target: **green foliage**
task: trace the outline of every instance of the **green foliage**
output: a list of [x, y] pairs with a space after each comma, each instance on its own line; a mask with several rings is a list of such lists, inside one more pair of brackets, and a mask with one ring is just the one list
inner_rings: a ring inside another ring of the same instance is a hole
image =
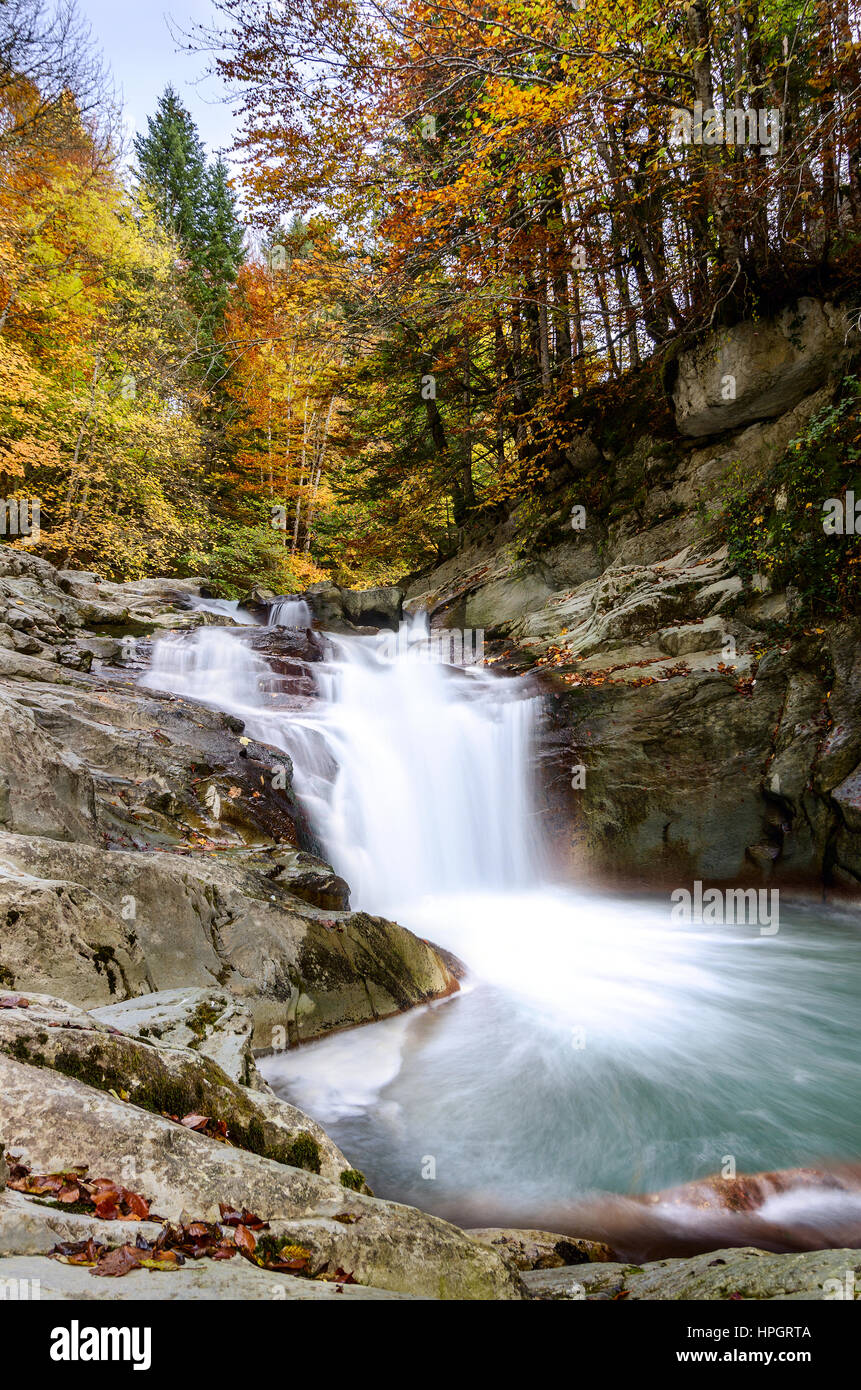
[[290, 593], [302, 589], [319, 577], [305, 556], [291, 556], [277, 532], [265, 523], [243, 525], [225, 521], [214, 528], [211, 546], [206, 549], [197, 549], [186, 557], [184, 567], [188, 572], [204, 576], [219, 595], [228, 598], [241, 598], [255, 584], [271, 589], [274, 593]]
[[198, 292], [207, 311], [207, 317], [214, 325], [223, 323], [231, 286], [236, 282], [238, 270], [244, 259], [243, 228], [237, 213], [236, 203], [226, 163], [219, 158], [205, 176], [205, 199], [200, 212], [200, 231], [202, 242], [201, 263], [206, 276]]
[[204, 150], [192, 117], [182, 104], [172, 86], [168, 85], [158, 103], [156, 114], [148, 119], [148, 134], [137, 136], [134, 142], [141, 186], [152, 200], [162, 225], [173, 235], [188, 254], [193, 255], [200, 250], [202, 216], [205, 200], [206, 168]]
[[746, 581], [756, 572], [769, 576], [777, 587], [793, 586], [797, 593], [797, 613], [800, 618], [835, 615], [856, 609], [861, 595], [861, 538], [853, 535], [828, 535], [823, 527], [827, 499], [843, 499], [849, 490], [861, 499], [861, 384], [856, 378], [846, 377], [834, 402], [816, 414], [760, 481], [751, 487], [737, 464], [724, 483], [719, 525], [728, 546], [730, 562]]
[[312, 1172], [319, 1173], [321, 1169], [321, 1153], [319, 1143], [306, 1131], [301, 1131], [293, 1141], [289, 1149], [285, 1152], [283, 1160], [286, 1164]]

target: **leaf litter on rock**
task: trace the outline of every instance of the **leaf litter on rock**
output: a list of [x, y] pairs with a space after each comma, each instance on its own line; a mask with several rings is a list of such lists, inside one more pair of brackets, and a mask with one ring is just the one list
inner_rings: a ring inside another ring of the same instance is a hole
[[149, 1202], [142, 1196], [108, 1179], [91, 1179], [87, 1176], [88, 1170], [85, 1166], [48, 1174], [33, 1174], [25, 1164], [13, 1163], [6, 1187], [32, 1197], [51, 1199], [60, 1204], [81, 1206], [90, 1214], [104, 1220], [138, 1221], [152, 1219]]
[[[268, 1232], [271, 1224], [244, 1207], [238, 1210], [225, 1203], [219, 1203], [220, 1222], [184, 1221], [174, 1224], [151, 1212], [149, 1199], [107, 1178], [89, 1179], [86, 1165], [47, 1174], [35, 1174], [12, 1154], [7, 1187], [27, 1196], [83, 1209], [83, 1214], [105, 1220], [161, 1222], [162, 1229], [154, 1242], [141, 1232], [133, 1245], [127, 1242], [113, 1249], [92, 1237], [76, 1242], [59, 1242], [48, 1255], [62, 1263], [90, 1268], [92, 1274], [101, 1277], [121, 1277], [139, 1268], [167, 1272], [181, 1268], [189, 1258], [223, 1260], [239, 1255], [260, 1268], [340, 1284], [357, 1283], [352, 1274], [339, 1266], [331, 1272], [328, 1261], [311, 1273], [312, 1250], [305, 1246], [286, 1243], [279, 1245], [271, 1235], [259, 1241], [256, 1232]], [[336, 1218], [348, 1224], [360, 1218], [341, 1212]]]

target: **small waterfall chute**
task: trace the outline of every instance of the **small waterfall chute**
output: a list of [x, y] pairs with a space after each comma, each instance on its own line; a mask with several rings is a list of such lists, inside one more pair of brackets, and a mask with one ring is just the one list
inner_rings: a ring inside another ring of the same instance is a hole
[[274, 600], [270, 605], [267, 616], [267, 623], [271, 626], [299, 629], [306, 629], [312, 626], [313, 616], [310, 606], [306, 600], [293, 596], [288, 596]]

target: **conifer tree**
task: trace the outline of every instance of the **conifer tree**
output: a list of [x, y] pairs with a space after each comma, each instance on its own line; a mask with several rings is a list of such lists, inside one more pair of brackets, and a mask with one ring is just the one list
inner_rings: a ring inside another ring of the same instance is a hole
[[229, 297], [230, 287], [235, 283], [239, 269], [244, 259], [244, 232], [237, 213], [236, 202], [225, 161], [220, 157], [205, 175], [206, 195], [201, 218], [203, 283], [200, 288], [201, 306], [204, 312], [208, 329], [213, 332], [222, 324]]
[[194, 120], [170, 85], [159, 100], [156, 114], [148, 119], [148, 132], [135, 140], [140, 187], [151, 200], [165, 229], [176, 238], [187, 265], [186, 290], [189, 306], [197, 317], [200, 369], [211, 382], [221, 379], [224, 365], [218, 343], [230, 292], [243, 259], [243, 232], [226, 163], [220, 157], [210, 168]]
[[148, 134], [137, 136], [134, 143], [138, 163], [139, 183], [152, 201], [163, 226], [175, 236], [193, 268], [198, 268], [202, 259], [204, 214], [207, 182], [205, 153], [192, 117], [182, 104], [175, 90], [168, 84], [158, 103], [156, 114], [148, 119]]

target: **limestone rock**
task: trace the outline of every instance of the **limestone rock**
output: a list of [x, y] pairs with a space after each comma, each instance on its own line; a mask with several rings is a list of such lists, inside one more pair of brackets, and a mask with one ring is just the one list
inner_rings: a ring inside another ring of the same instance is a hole
[[0, 987], [59, 993], [83, 1005], [100, 1004], [146, 992], [148, 986], [147, 967], [133, 928], [112, 907], [82, 882], [19, 871], [3, 859], [0, 847]]
[[349, 621], [358, 626], [382, 627], [396, 630], [401, 620], [402, 614], [403, 592], [395, 586], [387, 586], [358, 591], [342, 589], [341, 593], [344, 612]]
[[0, 1052], [35, 1066], [85, 1080], [89, 1086], [121, 1097], [131, 1105], [156, 1113], [182, 1117], [195, 1113], [225, 1124], [230, 1143], [251, 1153], [267, 1155], [279, 1162], [337, 1179], [350, 1164], [317, 1123], [291, 1105], [237, 1083], [209, 1058], [183, 1046], [157, 1045], [148, 1039], [119, 1033], [113, 1027], [48, 996], [27, 995], [28, 1006], [0, 1010]]
[[610, 1261], [613, 1257], [610, 1247], [602, 1242], [556, 1234], [544, 1231], [501, 1228], [468, 1229], [467, 1234], [480, 1243], [497, 1251], [506, 1262], [519, 1271], [541, 1269], [555, 1269], [582, 1263]]
[[[94, 782], [90, 771], [78, 756], [41, 728], [33, 711], [11, 697], [7, 690], [0, 690], [0, 827], [23, 834], [50, 835], [93, 843], [97, 835]], [[34, 659], [22, 655], [17, 658], [17, 665]], [[16, 668], [8, 660], [5, 665], [10, 674]]]
[[861, 832], [861, 764], [835, 788], [831, 793], [832, 798], [837, 805], [847, 827], [853, 832]]
[[794, 306], [784, 309], [776, 318], [755, 323], [747, 321], [732, 328], [714, 330], [703, 341], [679, 356], [673, 396], [677, 426], [683, 435], [697, 437], [719, 433], [786, 412], [819, 387], [840, 362], [845, 350], [847, 316], [829, 304], [805, 297]]
[[169, 1273], [156, 1273], [146, 1270], [133, 1271], [121, 1278], [108, 1281], [93, 1276], [88, 1268], [72, 1266], [42, 1257], [0, 1257], [0, 1280], [38, 1280], [40, 1301], [73, 1301], [105, 1300], [104, 1282], [110, 1282], [110, 1301], [182, 1301], [234, 1302], [265, 1301], [276, 1304], [282, 1301], [376, 1301], [409, 1300], [417, 1296], [360, 1285], [339, 1284], [295, 1277], [258, 1268], [243, 1259], [235, 1258], [227, 1262], [216, 1262], [211, 1260], [187, 1261], [183, 1267]]
[[[163, 853], [126, 853], [49, 840], [0, 835], [0, 861], [25, 872], [82, 883], [99, 882], [99, 901], [117, 913], [134, 910], [133, 925], [152, 991], [220, 986], [247, 1003], [255, 1021], [254, 1048], [291, 1045], [334, 1030], [383, 1017], [456, 991], [460, 986], [436, 948], [396, 924], [361, 913], [326, 912], [299, 902], [279, 880], [239, 863]], [[16, 988], [54, 988], [41, 983], [52, 969], [49, 952], [39, 962], [21, 963]]]
[[234, 1081], [244, 1085], [261, 1085], [251, 1049], [253, 1021], [248, 1010], [222, 990], [189, 988], [154, 993], [89, 1010], [92, 1017], [127, 1034], [148, 1039], [161, 1045], [188, 1048], [210, 1058]]
[[552, 593], [552, 589], [540, 569], [536, 567], [522, 574], [506, 576], [488, 583], [467, 598], [462, 627], [474, 630], [484, 630], [488, 632], [505, 632], [515, 622], [534, 610], [542, 608]]

